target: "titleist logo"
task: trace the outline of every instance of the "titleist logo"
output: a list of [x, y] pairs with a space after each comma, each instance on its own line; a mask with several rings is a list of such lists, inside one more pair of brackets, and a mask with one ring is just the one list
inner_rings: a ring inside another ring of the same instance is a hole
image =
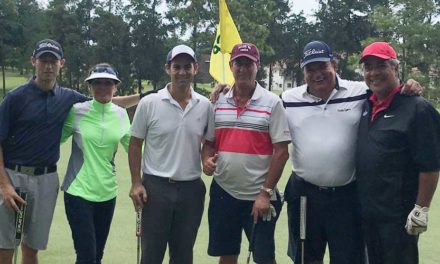
[[51, 43], [47, 42], [45, 43], [41, 43], [38, 48], [38, 49], [47, 48], [52, 48], [58, 50], [59, 50], [59, 47]]
[[320, 54], [324, 54], [325, 52], [325, 50], [310, 49], [304, 52], [304, 57], [310, 56], [311, 55]]

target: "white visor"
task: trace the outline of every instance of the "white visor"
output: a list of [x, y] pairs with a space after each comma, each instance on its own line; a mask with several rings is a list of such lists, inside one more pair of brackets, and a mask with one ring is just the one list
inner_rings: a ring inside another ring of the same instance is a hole
[[118, 77], [112, 74], [105, 72], [99, 72], [97, 73], [93, 73], [88, 77], [84, 80], [87, 82], [88, 82], [94, 79], [111, 79], [117, 81], [118, 83], [122, 82], [118, 79]]

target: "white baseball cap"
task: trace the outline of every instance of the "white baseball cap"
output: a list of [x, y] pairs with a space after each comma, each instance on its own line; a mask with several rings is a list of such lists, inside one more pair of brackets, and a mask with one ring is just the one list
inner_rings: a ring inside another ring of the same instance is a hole
[[194, 61], [194, 62], [198, 62], [197, 61], [195, 53], [193, 49], [186, 45], [180, 45], [176, 46], [172, 49], [169, 52], [167, 56], [166, 62], [169, 63], [177, 56], [181, 54], [186, 54], [190, 56]]

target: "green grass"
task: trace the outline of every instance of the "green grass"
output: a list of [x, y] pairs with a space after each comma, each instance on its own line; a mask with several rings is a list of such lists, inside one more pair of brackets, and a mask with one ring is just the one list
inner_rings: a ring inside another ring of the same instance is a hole
[[[135, 216], [133, 206], [128, 194], [131, 183], [127, 159], [127, 155], [123, 150], [122, 146], [116, 157], [117, 175], [120, 188], [114, 217], [103, 260], [107, 264], [135, 263], [136, 259]], [[48, 250], [40, 252], [40, 257], [41, 263], [49, 264], [68, 263], [74, 263], [75, 259], [75, 254], [70, 231], [64, 210], [63, 195], [60, 193], [57, 204], [49, 241]], [[437, 193], [431, 206], [428, 232], [421, 235], [419, 242], [421, 264], [434, 264], [438, 263], [438, 241], [440, 241], [440, 199]], [[208, 234], [207, 209], [209, 198], [208, 192], [206, 196], [205, 210], [194, 250], [194, 264], [213, 264], [218, 263], [218, 259], [207, 255]], [[292, 263], [286, 254], [287, 250], [287, 226], [286, 207], [284, 207], [277, 225], [276, 234], [276, 254], [278, 263], [282, 264], [287, 263]], [[70, 152], [70, 144], [62, 145], [61, 154], [61, 159], [59, 164], [60, 181], [63, 178]], [[283, 175], [278, 187], [283, 190], [291, 170], [290, 163], [286, 165]], [[245, 263], [248, 243], [243, 235], [242, 251], [240, 256], [239, 263]], [[208, 189], [211, 181], [211, 177], [202, 176]], [[167, 256], [164, 263], [168, 263]]]
[[[6, 91], [8, 91], [28, 82], [30, 77], [31, 76], [27, 76], [21, 75], [17, 72], [6, 71]], [[2, 101], [3, 95], [3, 77], [0, 71], [0, 101]]]
[[[128, 196], [129, 189], [131, 185], [127, 159], [127, 155], [121, 146], [116, 157], [117, 174], [119, 186], [119, 193], [114, 217], [103, 260], [107, 264], [134, 263], [136, 259], [135, 214], [131, 200]], [[74, 263], [75, 255], [70, 231], [64, 210], [63, 196], [60, 192], [51, 231], [48, 249], [40, 253], [40, 257], [41, 263]], [[211, 257], [207, 255], [208, 234], [207, 211], [209, 199], [208, 190], [207, 191], [205, 206], [205, 210], [194, 250], [194, 264], [213, 264], [218, 262], [217, 258]], [[287, 250], [287, 235], [286, 231], [287, 223], [285, 208], [278, 222], [277, 237], [277, 255], [278, 263], [288, 263]], [[66, 144], [62, 146], [61, 159], [59, 163], [60, 182], [62, 180], [67, 164], [70, 151], [70, 144]], [[244, 262], [247, 255], [247, 243], [244, 238], [240, 259], [240, 263]], [[203, 176], [207, 189], [208, 189], [212, 178]], [[285, 175], [288, 175], [290, 168], [286, 166]], [[284, 177], [282, 186], [284, 186], [287, 177]], [[167, 263], [167, 258], [163, 263]]]

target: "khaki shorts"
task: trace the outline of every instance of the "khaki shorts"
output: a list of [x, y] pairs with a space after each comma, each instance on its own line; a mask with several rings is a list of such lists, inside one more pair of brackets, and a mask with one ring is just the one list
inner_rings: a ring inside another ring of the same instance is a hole
[[[59, 187], [59, 181], [57, 172], [50, 173], [36, 176], [21, 173], [8, 169], [6, 169], [13, 186], [23, 191], [27, 192], [27, 202], [24, 225], [24, 231], [23, 242], [31, 248], [38, 250], [43, 250], [47, 248], [48, 239]], [[13, 249], [19, 245], [19, 241], [15, 240], [15, 212], [6, 206], [1, 195], [0, 196], [0, 248], [5, 249]]]

